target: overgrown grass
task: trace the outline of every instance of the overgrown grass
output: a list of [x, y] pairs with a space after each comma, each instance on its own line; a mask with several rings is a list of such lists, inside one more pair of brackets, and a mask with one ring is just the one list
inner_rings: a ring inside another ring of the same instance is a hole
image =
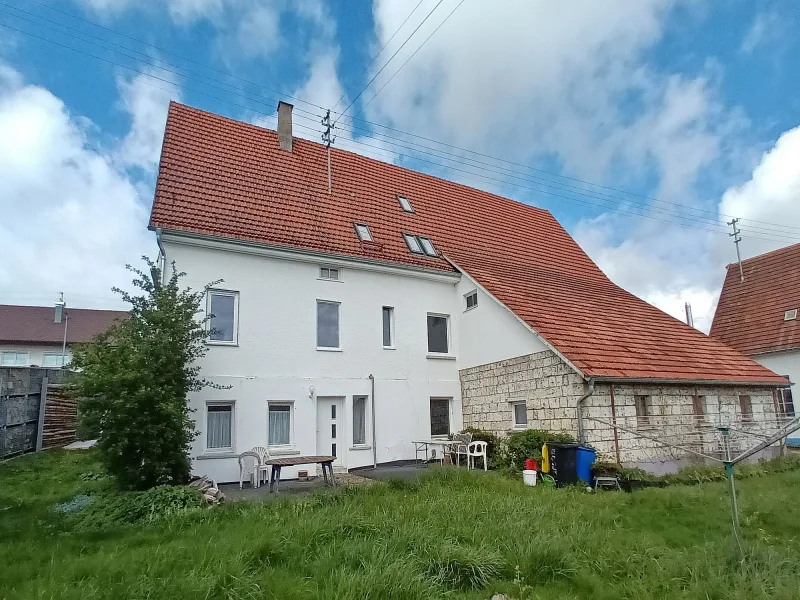
[[107, 480], [97, 478], [98, 465], [92, 453], [56, 452], [21, 458], [0, 466], [0, 598], [133, 598], [428, 599], [433, 598], [486, 599], [499, 592], [518, 599], [627, 598], [800, 598], [800, 471], [796, 470], [745, 479], [738, 485], [747, 562], [742, 567], [731, 536], [728, 489], [724, 483], [651, 489], [631, 494], [525, 488], [520, 482], [494, 474], [432, 469], [419, 482], [382, 484], [298, 500], [264, 503], [236, 503], [212, 510], [182, 511], [154, 522], [123, 525], [116, 521], [95, 531], [79, 527], [74, 515], [60, 513], [52, 507], [82, 494], [107, 497], [114, 492]]

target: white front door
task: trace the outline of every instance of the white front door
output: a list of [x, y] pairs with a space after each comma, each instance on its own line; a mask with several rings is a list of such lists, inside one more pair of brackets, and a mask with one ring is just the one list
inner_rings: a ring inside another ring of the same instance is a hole
[[347, 448], [345, 427], [344, 398], [318, 398], [317, 403], [317, 454], [322, 455], [332, 455], [337, 457], [332, 466], [337, 467], [344, 467], [343, 459]]

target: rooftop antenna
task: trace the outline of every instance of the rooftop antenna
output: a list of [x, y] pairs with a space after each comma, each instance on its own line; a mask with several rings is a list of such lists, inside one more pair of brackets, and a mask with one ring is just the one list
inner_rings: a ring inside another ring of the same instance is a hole
[[693, 316], [691, 305], [688, 301], [685, 304], [686, 320], [687, 324], [691, 327], [694, 327]]
[[321, 122], [325, 129], [321, 136], [324, 144], [325, 144], [327, 149], [328, 183], [328, 194], [331, 194], [331, 156], [330, 147], [335, 141], [335, 136], [332, 136], [332, 131], [336, 125], [331, 123], [331, 110], [327, 109], [325, 117], [322, 118]]
[[733, 229], [733, 233], [730, 233], [729, 236], [733, 237], [736, 248], [737, 254], [737, 258], [740, 274], [740, 281], [744, 283], [744, 277], [742, 264], [739, 245], [741, 241], [741, 230], [737, 226], [738, 221], [739, 223], [740, 218], [734, 218], [726, 224], [730, 225]]

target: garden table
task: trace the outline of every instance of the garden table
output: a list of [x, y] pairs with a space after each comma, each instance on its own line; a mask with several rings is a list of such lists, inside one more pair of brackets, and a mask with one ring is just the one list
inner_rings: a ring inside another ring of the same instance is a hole
[[415, 446], [415, 460], [419, 465], [419, 453], [423, 451], [425, 458], [422, 464], [428, 461], [428, 454], [430, 446], [441, 446], [441, 456], [437, 459], [443, 464], [446, 448], [462, 443], [457, 440], [451, 440], [446, 438], [438, 439], [432, 439], [412, 441]]
[[278, 458], [272, 458], [267, 460], [261, 465], [260, 469], [266, 470], [267, 466], [271, 467], [269, 492], [278, 491], [278, 486], [280, 479], [280, 472], [282, 467], [287, 466], [294, 466], [313, 463], [321, 465], [326, 486], [328, 483], [328, 472], [330, 475], [330, 485], [334, 487], [337, 485], [333, 471], [332, 463], [336, 460], [335, 456], [320, 455], [318, 456], [297, 456]]

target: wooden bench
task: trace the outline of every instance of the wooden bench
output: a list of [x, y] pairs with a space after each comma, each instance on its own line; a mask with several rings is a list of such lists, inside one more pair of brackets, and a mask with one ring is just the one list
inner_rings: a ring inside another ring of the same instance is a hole
[[271, 467], [269, 492], [278, 491], [278, 486], [280, 479], [281, 468], [285, 466], [294, 466], [306, 464], [321, 464], [325, 483], [328, 486], [328, 472], [330, 475], [330, 485], [334, 487], [337, 485], [333, 471], [332, 463], [337, 459], [333, 456], [320, 456], [295, 456], [289, 457], [268, 459], [263, 463], [262, 468], [269, 466]]

